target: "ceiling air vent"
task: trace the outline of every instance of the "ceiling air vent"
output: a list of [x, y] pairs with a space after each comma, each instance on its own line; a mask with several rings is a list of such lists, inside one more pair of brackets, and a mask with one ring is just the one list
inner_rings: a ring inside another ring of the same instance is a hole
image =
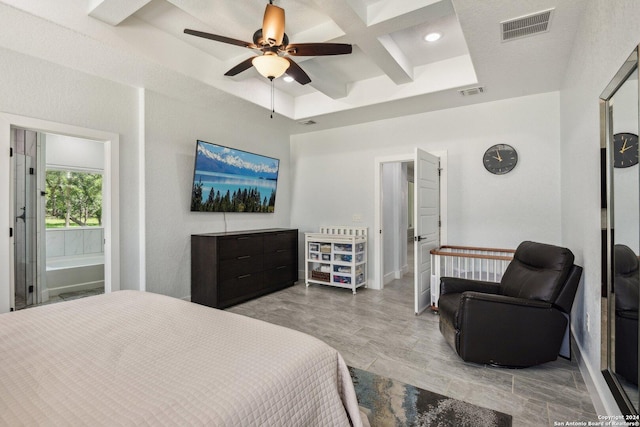
[[543, 11], [525, 16], [501, 22], [501, 31], [502, 41], [508, 41], [548, 31], [552, 15], [554, 9], [550, 9]]
[[467, 96], [476, 95], [484, 92], [484, 88], [480, 86], [479, 87], [475, 87], [459, 90], [459, 93], [464, 96]]
[[305, 120], [297, 122], [299, 123], [299, 124], [307, 126], [309, 125], [313, 125], [318, 123], [313, 120], [309, 119], [310, 120]]

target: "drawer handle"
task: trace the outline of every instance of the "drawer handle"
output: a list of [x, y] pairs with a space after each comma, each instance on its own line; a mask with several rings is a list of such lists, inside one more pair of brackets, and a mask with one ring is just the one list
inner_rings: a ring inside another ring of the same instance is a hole
[[282, 269], [289, 267], [285, 265], [286, 266], [280, 266], [275, 269], [279, 269], [277, 270]]
[[248, 256], [249, 255], [245, 256], [241, 256], [237, 257], [238, 260], [247, 259], [251, 257], [252, 256]]
[[275, 252], [279, 253], [285, 252], [288, 250], [284, 249], [280, 249]]
[[239, 276], [236, 278], [240, 279], [243, 279], [251, 276], [251, 274], [246, 274], [244, 275]]
[[238, 237], [237, 240], [247, 240], [251, 237]]

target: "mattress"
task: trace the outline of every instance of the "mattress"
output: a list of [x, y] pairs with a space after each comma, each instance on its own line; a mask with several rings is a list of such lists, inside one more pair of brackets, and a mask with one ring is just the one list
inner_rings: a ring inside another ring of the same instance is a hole
[[119, 292], [33, 308], [0, 315], [0, 425], [103, 425], [116, 426], [139, 425], [288, 426], [362, 426], [355, 394], [347, 368], [338, 352], [321, 341], [305, 334], [265, 322], [156, 294], [133, 291]]

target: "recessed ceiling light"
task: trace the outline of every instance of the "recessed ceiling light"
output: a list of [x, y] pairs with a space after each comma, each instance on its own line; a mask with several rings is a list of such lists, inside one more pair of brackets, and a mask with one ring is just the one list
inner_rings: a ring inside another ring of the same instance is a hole
[[283, 80], [288, 83], [293, 82], [294, 80], [294, 78], [290, 76], [286, 75], [288, 76], [283, 77]]
[[441, 33], [433, 32], [434, 33], [430, 33], [425, 36], [424, 39], [429, 42], [434, 42], [438, 40], [442, 37], [442, 35]]

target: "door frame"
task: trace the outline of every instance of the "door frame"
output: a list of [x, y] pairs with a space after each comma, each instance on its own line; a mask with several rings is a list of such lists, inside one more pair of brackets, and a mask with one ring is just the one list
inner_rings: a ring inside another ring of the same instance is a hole
[[[412, 147], [412, 151], [385, 156], [375, 158], [374, 189], [374, 227], [373, 231], [374, 241], [374, 273], [372, 283], [370, 288], [380, 290], [384, 288], [384, 267], [383, 256], [384, 252], [383, 241], [381, 232], [382, 228], [383, 215], [382, 204], [382, 168], [384, 163], [411, 162], [415, 161], [415, 147]], [[440, 180], [440, 218], [441, 222], [440, 235], [441, 245], [447, 244], [447, 228], [448, 224], [447, 215], [447, 150], [432, 151], [426, 150], [427, 152], [440, 158], [440, 167], [441, 171]]]
[[120, 290], [119, 211], [119, 134], [107, 132], [0, 112], [0, 184], [5, 181], [6, 185], [0, 185], [0, 200], [8, 200], [7, 208], [0, 210], [0, 224], [5, 224], [5, 231], [0, 231], [0, 313], [9, 312], [12, 307], [13, 276], [14, 262], [13, 248], [14, 238], [10, 237], [8, 229], [14, 227], [12, 219], [13, 194], [12, 185], [10, 181], [10, 168], [11, 164], [10, 149], [11, 128], [16, 127], [35, 131], [69, 136], [98, 141], [104, 143], [103, 208], [106, 213], [104, 217], [105, 293]]

